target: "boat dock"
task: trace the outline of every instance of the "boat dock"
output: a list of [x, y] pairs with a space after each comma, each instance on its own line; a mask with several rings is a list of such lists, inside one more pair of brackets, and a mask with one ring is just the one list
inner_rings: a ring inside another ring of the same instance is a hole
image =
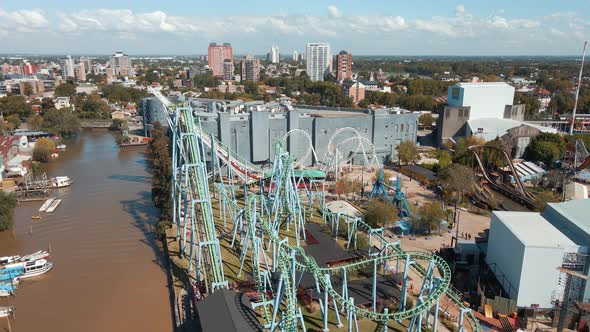
[[46, 212], [50, 205], [54, 202], [56, 198], [50, 198], [46, 200], [43, 205], [39, 208], [39, 212]]
[[54, 199], [46, 209], [47, 214], [48, 213], [50, 213], [54, 212], [57, 207], [58, 207], [62, 200], [60, 199]]

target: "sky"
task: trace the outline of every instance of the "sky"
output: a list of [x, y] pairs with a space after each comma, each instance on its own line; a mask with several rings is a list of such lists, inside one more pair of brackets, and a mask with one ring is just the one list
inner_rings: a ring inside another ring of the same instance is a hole
[[462, 56], [491, 55], [576, 55], [581, 53], [583, 41], [590, 39], [590, 0], [487, 0], [414, 0], [410, 1], [390, 0], [339, 1], [309, 0], [288, 1], [242, 0], [179, 1], [175, 0], [104, 0], [96, 1], [30, 0], [24, 1], [0, 0], [0, 54], [13, 53], [44, 54], [109, 54], [119, 50], [134, 55], [144, 54], [185, 55], [205, 54], [209, 42], [230, 42], [234, 47], [234, 54], [266, 54], [272, 45], [277, 45], [283, 55], [304, 50], [306, 42], [330, 42], [333, 54], [343, 49], [358, 55], [457, 55]]

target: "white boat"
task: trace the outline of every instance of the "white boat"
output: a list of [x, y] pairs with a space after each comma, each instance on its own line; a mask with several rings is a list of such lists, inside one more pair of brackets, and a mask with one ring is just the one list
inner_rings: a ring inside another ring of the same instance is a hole
[[67, 176], [58, 176], [52, 179], [52, 187], [55, 188], [59, 188], [66, 187], [70, 186], [72, 182], [70, 178]]
[[14, 306], [11, 306], [7, 307], [0, 307], [0, 318], [3, 318], [11, 316], [14, 312], [15, 311]]
[[45, 212], [50, 205], [52, 204], [55, 199], [56, 198], [51, 198], [47, 200], [46, 200], [43, 205], [39, 208], [39, 212]]
[[45, 273], [51, 270], [53, 266], [53, 263], [48, 261], [44, 259], [40, 259], [30, 262], [26, 262], [24, 266], [24, 273], [18, 276], [19, 279], [34, 277]]
[[64, 144], [59, 144], [61, 145], [56, 146], [56, 150], [59, 151], [65, 151], [67, 146]]
[[19, 261], [21, 258], [21, 256], [16, 255], [14, 256], [6, 256], [0, 257], [0, 265], [3, 265], [13, 263]]
[[19, 262], [25, 262], [32, 261], [40, 259], [44, 259], [48, 257], [49, 257], [50, 253], [46, 250], [40, 250], [31, 254], [20, 257]]
[[[12, 295], [12, 291], [7, 290], [3, 289], [0, 289], [0, 297], [7, 297], [11, 295]], [[1, 314], [0, 317], [2, 317]]]
[[46, 212], [51, 213], [55, 211], [55, 210], [61, 202], [63, 200], [59, 199], [55, 199], [47, 209]]

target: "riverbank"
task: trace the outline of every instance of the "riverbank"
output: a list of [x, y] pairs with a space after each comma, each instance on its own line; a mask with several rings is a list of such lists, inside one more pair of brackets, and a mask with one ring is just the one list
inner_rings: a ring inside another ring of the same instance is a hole
[[[51, 246], [54, 269], [39, 279], [32, 279], [20, 286], [15, 297], [0, 300], [0, 306], [15, 305], [17, 312], [16, 319], [11, 321], [13, 331], [123, 331], [172, 331], [173, 327], [170, 295], [165, 252], [153, 233], [153, 226], [157, 220], [158, 212], [151, 202], [151, 176], [144, 152], [120, 152], [112, 133], [103, 129], [83, 130], [77, 139], [67, 141], [68, 149], [56, 160], [48, 163], [48, 176], [68, 175], [77, 181], [73, 186], [55, 191], [55, 195], [63, 201], [57, 210], [38, 221], [31, 220], [43, 202], [19, 204], [15, 212], [15, 225], [13, 230], [0, 233], [0, 256], [28, 253]], [[0, 320], [0, 332], [4, 327], [5, 321]]]

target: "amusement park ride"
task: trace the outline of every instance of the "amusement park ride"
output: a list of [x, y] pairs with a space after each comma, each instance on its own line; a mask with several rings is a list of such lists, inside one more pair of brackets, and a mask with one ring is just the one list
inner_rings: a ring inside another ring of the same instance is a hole
[[[441, 302], [452, 303], [460, 331], [480, 331], [480, 326], [474, 315], [451, 286], [451, 269], [443, 259], [429, 252], [403, 251], [397, 239], [385, 236], [383, 228], [372, 228], [361, 218], [333, 212], [326, 207], [324, 185], [327, 171], [338, 174], [341, 167], [360, 154], [364, 165], [378, 166], [374, 148], [369, 140], [353, 133], [351, 128], [340, 130], [339, 135], [346, 131], [354, 136], [339, 141], [331, 142], [327, 156], [323, 161], [318, 161], [312, 147], [297, 160], [288, 153], [285, 140], [292, 134], [307, 136], [305, 132], [290, 133], [274, 144], [274, 158], [271, 169], [263, 169], [246, 161], [204, 130], [190, 106], [173, 105], [157, 91], [150, 90], [165, 106], [172, 135], [173, 197], [174, 209], [173, 216], [182, 255], [189, 261], [189, 274], [204, 288], [204, 297], [229, 285], [220, 244], [222, 231], [231, 234], [231, 248], [240, 254], [239, 276], [245, 272], [253, 277], [257, 295], [251, 306], [259, 314], [262, 327], [271, 331], [305, 331], [307, 322], [302, 312], [298, 290], [304, 277], [313, 280], [311, 290], [319, 305], [324, 332], [331, 327], [346, 327], [348, 331], [359, 331], [359, 320], [364, 319], [373, 322], [386, 332], [390, 323], [404, 324], [409, 331], [421, 331], [424, 326], [436, 332]], [[336, 231], [340, 227], [346, 227], [347, 246], [354, 246], [366, 253], [363, 257], [334, 266], [323, 266], [304, 251], [303, 245], [307, 238], [307, 228], [312, 218]], [[396, 304], [382, 309], [378, 308], [377, 276], [393, 270], [401, 276], [399, 298]], [[371, 304], [356, 304], [351, 288], [351, 275], [360, 269], [370, 270]], [[313, 154], [319, 169], [295, 169]], [[394, 201], [400, 203], [409, 212], [398, 180]], [[357, 237], [365, 233], [369, 240], [365, 248], [358, 248]], [[415, 305], [409, 306], [410, 280], [413, 280]], [[384, 185], [381, 173], [377, 191], [383, 192]], [[214, 214], [212, 202], [219, 203], [219, 215]], [[328, 315], [337, 320], [335, 324], [329, 322]]]

